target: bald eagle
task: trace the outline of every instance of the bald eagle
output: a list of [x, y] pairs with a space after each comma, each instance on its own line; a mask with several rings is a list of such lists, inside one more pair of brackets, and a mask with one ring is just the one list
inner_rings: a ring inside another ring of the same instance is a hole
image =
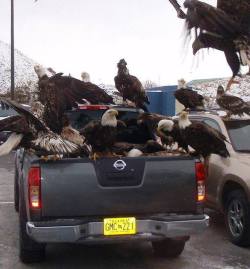
[[90, 82], [90, 77], [89, 73], [85, 72], [83, 72], [82, 71], [81, 76], [82, 81], [86, 82]]
[[[250, 66], [250, 4], [249, 0], [217, 0], [217, 8], [201, 1], [195, 0], [185, 0], [184, 5], [187, 9], [187, 13], [185, 16], [188, 35], [194, 27], [196, 33], [196, 39], [193, 45], [196, 51], [204, 47], [210, 47], [224, 51], [228, 63], [234, 74], [228, 83], [227, 88], [228, 90], [232, 84], [237, 82], [234, 79], [239, 72], [240, 64], [239, 59], [236, 52], [240, 52], [242, 64]], [[177, 9], [176, 5], [177, 1], [173, 0], [169, 1], [174, 5], [175, 9], [180, 11], [180, 7]], [[197, 37], [197, 29], [199, 29], [201, 36]], [[205, 33], [205, 36], [201, 35]]]
[[109, 109], [103, 114], [101, 120], [94, 120], [88, 123], [84, 128], [79, 131], [85, 137], [86, 141], [92, 148], [92, 156], [91, 156], [94, 160], [98, 157], [103, 156], [109, 156], [113, 154], [112, 149], [116, 141], [118, 120], [117, 122], [118, 111], [114, 109]]
[[82, 147], [78, 144], [69, 141], [61, 137], [60, 135], [53, 132], [45, 125], [45, 123], [23, 107], [13, 101], [5, 99], [1, 99], [1, 103], [2, 107], [10, 107], [16, 111], [19, 115], [6, 118], [0, 121], [0, 131], [9, 131], [13, 132], [5, 143], [0, 146], [0, 156], [8, 153], [12, 150], [17, 147], [23, 147], [27, 149], [32, 149], [36, 151], [42, 155], [50, 155], [63, 154], [67, 155], [79, 153], [79, 154], [83, 153]]
[[223, 110], [227, 111], [227, 116], [229, 117], [232, 115], [236, 115], [241, 116], [245, 114], [250, 115], [250, 105], [242, 100], [241, 98], [227, 94], [225, 92], [223, 87], [221, 86], [219, 86], [217, 90], [216, 102]]
[[[146, 126], [151, 135], [151, 139], [156, 139], [158, 135], [159, 138], [159, 134], [157, 132], [157, 127], [160, 120], [167, 119], [171, 119], [170, 117], [163, 115], [162, 115], [155, 113], [151, 113], [145, 112], [138, 115], [137, 121], [139, 125]], [[165, 144], [164, 142], [163, 144]]]
[[178, 145], [178, 147], [184, 149], [187, 153], [189, 152], [188, 147], [188, 145], [185, 139], [184, 140], [179, 127], [178, 122], [174, 122], [173, 120], [168, 119], [164, 119], [160, 121], [159, 121], [157, 129], [159, 135], [162, 139], [164, 142], [164, 140], [170, 143], [176, 142]]
[[178, 84], [177, 89], [174, 94], [175, 98], [183, 105], [184, 105], [185, 109], [197, 110], [201, 109], [200, 110], [204, 109], [204, 97], [191, 89], [187, 87], [186, 83], [184, 79], [180, 79], [179, 81], [178, 79]]
[[96, 85], [89, 82], [84, 82], [69, 76], [63, 76], [61, 72], [51, 77], [47, 77], [45, 70], [42, 66], [35, 66], [35, 70], [39, 78], [39, 100], [44, 106], [44, 112], [43, 119], [46, 124], [50, 129], [52, 131], [58, 134], [62, 133], [63, 125], [63, 116], [66, 111], [78, 106], [78, 103], [82, 103], [83, 98], [93, 104], [113, 104], [113, 98], [107, 94], [104, 90], [100, 88]]
[[116, 77], [114, 78], [115, 84], [116, 87], [121, 94], [123, 98], [123, 101], [126, 101], [126, 99], [135, 103], [136, 107], [142, 108], [144, 111], [148, 111], [148, 110], [145, 104], [150, 104], [149, 100], [146, 94], [145, 90], [142, 85], [138, 78], [129, 74], [129, 70], [127, 68], [127, 64], [125, 60], [121, 59], [117, 65], [118, 69], [118, 73]]
[[204, 123], [196, 121], [192, 122], [188, 119], [188, 114], [186, 111], [182, 111], [179, 117], [178, 124], [182, 134], [183, 138], [189, 146], [191, 146], [195, 150], [197, 154], [201, 155], [205, 159], [211, 155], [209, 154], [216, 154], [222, 157], [226, 158], [230, 156], [225, 143], [227, 140], [225, 136], [220, 132]]

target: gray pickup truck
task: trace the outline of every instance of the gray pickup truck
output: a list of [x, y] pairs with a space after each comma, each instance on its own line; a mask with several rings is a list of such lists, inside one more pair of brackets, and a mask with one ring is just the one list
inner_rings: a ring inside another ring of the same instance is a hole
[[[35, 155], [21, 149], [16, 152], [15, 165], [15, 208], [19, 213], [20, 237], [20, 258], [25, 263], [41, 261], [45, 256], [46, 243], [113, 243], [126, 241], [139, 240], [151, 241], [155, 254], [165, 257], [175, 257], [181, 254], [190, 235], [200, 233], [208, 226], [209, 218], [203, 211], [204, 191], [205, 181], [203, 165], [200, 161], [187, 155], [163, 157], [113, 158], [105, 158], [93, 161], [88, 158], [65, 158], [61, 160], [45, 162]], [[109, 106], [81, 106], [78, 110], [72, 111], [68, 114], [74, 127], [81, 128], [91, 120], [99, 118]], [[139, 110], [131, 108], [115, 107], [119, 112], [120, 119], [132, 122], [138, 117]], [[136, 126], [130, 126], [126, 137], [136, 143], [148, 138], [146, 134], [136, 130]]]

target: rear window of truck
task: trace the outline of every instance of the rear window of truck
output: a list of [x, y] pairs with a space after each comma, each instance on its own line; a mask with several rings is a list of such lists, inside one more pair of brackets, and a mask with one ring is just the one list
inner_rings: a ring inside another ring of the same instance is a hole
[[[149, 140], [154, 138], [147, 128], [146, 126], [142, 126], [138, 127], [137, 123], [137, 119], [139, 112], [137, 111], [129, 111], [127, 110], [123, 111], [118, 109], [119, 114], [117, 119], [124, 121], [127, 127], [120, 132], [118, 132], [117, 138], [117, 142], [124, 142], [140, 144], [146, 143]], [[67, 115], [73, 128], [79, 130], [81, 129], [92, 120], [97, 120], [101, 119], [102, 115], [107, 110], [80, 110], [76, 111], [71, 111], [67, 113]]]

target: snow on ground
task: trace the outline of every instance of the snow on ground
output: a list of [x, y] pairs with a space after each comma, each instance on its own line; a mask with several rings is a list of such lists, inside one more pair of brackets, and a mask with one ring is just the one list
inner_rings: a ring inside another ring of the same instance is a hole
[[[216, 93], [218, 85], [222, 85], [225, 89], [228, 82], [229, 78], [224, 78], [222, 79], [218, 79], [197, 83], [193, 82], [195, 83], [190, 82], [190, 87], [191, 85], [194, 90], [196, 90], [201, 94], [210, 98], [211, 100], [209, 103], [209, 107], [217, 107], [215, 97], [216, 99]], [[242, 78], [238, 78], [237, 80], [240, 84], [234, 84], [232, 85], [230, 90], [228, 93], [239, 97], [248, 102], [250, 101], [250, 76], [246, 76]]]
[[[217, 88], [220, 84], [221, 85], [225, 88], [229, 80], [229, 78], [225, 78], [221, 79], [216, 79], [202, 82], [190, 82], [189, 85], [195, 90], [196, 90], [202, 95], [209, 98], [209, 102], [206, 103], [208, 109], [219, 109], [219, 107], [216, 102], [216, 94]], [[240, 83], [238, 84], [233, 84], [230, 90], [226, 93], [242, 98], [245, 102], [250, 102], [250, 76], [245, 76], [236, 80]], [[219, 115], [224, 116], [227, 114], [223, 111], [221, 111]], [[244, 115], [244, 118], [250, 118], [248, 115]], [[230, 118], [239, 118], [239, 116], [233, 116]]]
[[[34, 65], [37, 64], [35, 61], [29, 58], [16, 49], [15, 51], [15, 83], [16, 87], [29, 87], [31, 91], [35, 90], [37, 82], [37, 76], [34, 71]], [[10, 70], [11, 54], [10, 45], [0, 41], [0, 94], [3, 94], [10, 90], [10, 86], [11, 76]]]

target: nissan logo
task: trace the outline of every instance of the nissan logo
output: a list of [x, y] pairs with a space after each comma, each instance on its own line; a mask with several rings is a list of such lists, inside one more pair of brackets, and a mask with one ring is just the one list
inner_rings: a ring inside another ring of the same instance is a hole
[[117, 160], [113, 165], [114, 168], [120, 171], [124, 170], [126, 166], [126, 163], [122, 160]]

